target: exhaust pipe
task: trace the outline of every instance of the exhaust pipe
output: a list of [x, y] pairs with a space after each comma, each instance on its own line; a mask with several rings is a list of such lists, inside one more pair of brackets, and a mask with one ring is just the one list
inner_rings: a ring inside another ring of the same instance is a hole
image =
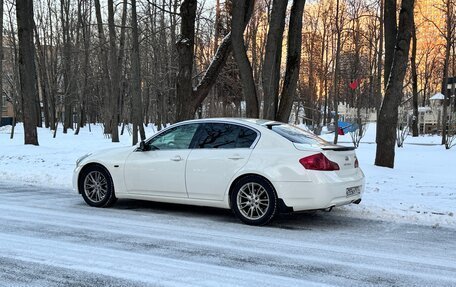
[[334, 207], [336, 206], [334, 205], [329, 207], [323, 210], [326, 212], [331, 212], [333, 208]]
[[361, 199], [358, 199], [356, 200], [351, 203], [358, 204], [361, 202]]

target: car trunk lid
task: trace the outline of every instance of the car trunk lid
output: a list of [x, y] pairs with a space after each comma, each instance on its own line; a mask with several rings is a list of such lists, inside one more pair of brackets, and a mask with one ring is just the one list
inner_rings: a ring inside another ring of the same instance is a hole
[[334, 162], [338, 164], [340, 169], [337, 172], [339, 176], [344, 177], [348, 177], [356, 174], [357, 170], [355, 163], [357, 159], [354, 147], [350, 147], [337, 145], [329, 145], [323, 146], [303, 144], [294, 143], [294, 146], [299, 150], [320, 152], [324, 154], [329, 160]]

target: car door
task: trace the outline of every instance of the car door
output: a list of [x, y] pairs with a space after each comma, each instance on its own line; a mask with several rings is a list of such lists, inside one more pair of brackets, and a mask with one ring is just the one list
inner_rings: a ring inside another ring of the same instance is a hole
[[234, 175], [246, 164], [251, 154], [253, 145], [259, 135], [257, 131], [247, 127], [228, 123], [205, 123], [199, 130], [194, 147], [187, 160], [186, 176], [187, 190], [189, 197], [193, 199], [216, 200], [223, 200], [225, 192]]
[[183, 198], [188, 197], [185, 184], [185, 170], [186, 162], [191, 150], [190, 148], [195, 134], [198, 128], [199, 124], [184, 124], [167, 130], [147, 141], [145, 145], [148, 150], [144, 151], [138, 149], [134, 152], [130, 154], [125, 163], [124, 175], [127, 191], [131, 193], [153, 196], [178, 197]]

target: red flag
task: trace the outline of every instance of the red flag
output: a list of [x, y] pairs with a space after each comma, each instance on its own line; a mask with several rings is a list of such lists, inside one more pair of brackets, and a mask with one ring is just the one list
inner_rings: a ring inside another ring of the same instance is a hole
[[361, 81], [359, 80], [354, 80], [353, 82], [349, 83], [349, 87], [353, 90], [354, 90], [359, 86]]
[[338, 135], [344, 135], [345, 134], [343, 128], [339, 127], [338, 130]]

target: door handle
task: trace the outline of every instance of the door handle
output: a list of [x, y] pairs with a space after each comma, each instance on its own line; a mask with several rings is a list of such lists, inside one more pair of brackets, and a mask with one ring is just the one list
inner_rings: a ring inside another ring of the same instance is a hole
[[239, 160], [245, 158], [239, 155], [234, 155], [229, 157], [228, 158], [228, 159], [235, 160]]
[[173, 161], [179, 161], [183, 160], [181, 156], [177, 155], [173, 157], [170, 159]]

